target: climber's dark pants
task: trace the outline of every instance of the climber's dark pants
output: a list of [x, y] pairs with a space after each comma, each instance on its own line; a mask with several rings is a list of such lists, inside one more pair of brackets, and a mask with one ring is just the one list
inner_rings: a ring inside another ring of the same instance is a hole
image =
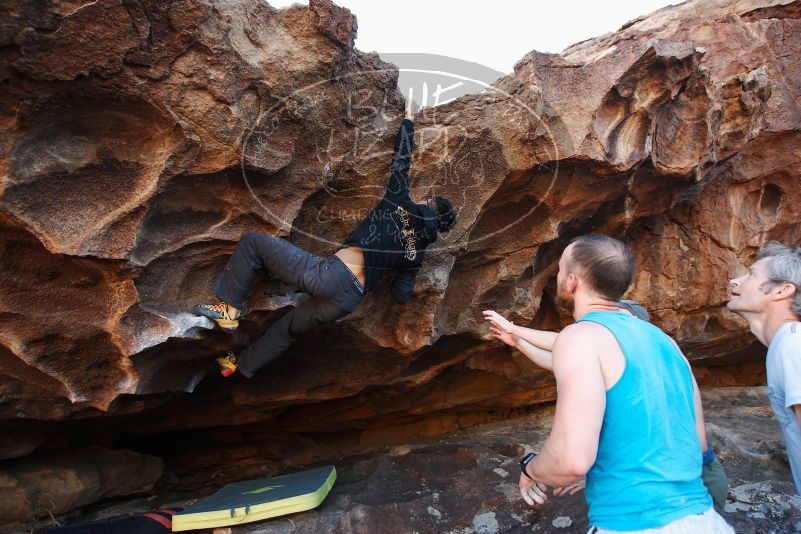
[[237, 369], [249, 378], [260, 368], [283, 353], [294, 342], [295, 337], [321, 324], [334, 321], [347, 315], [354, 310], [362, 298], [362, 294], [354, 282], [354, 276], [343, 262], [334, 255], [323, 258], [309, 253], [280, 238], [249, 231], [241, 237], [215, 287], [215, 294], [223, 301], [241, 310], [246, 307], [248, 296], [260, 272], [266, 270], [286, 282], [311, 295], [309, 299], [289, 311], [276, 321], [253, 343], [237, 357]]

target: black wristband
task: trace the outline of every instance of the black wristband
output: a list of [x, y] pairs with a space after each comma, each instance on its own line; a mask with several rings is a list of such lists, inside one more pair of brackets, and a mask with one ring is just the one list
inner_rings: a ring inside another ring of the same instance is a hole
[[526, 466], [538, 455], [534, 451], [525, 455], [520, 461], [521, 470], [522, 474], [531, 480], [535, 480], [526, 472]]

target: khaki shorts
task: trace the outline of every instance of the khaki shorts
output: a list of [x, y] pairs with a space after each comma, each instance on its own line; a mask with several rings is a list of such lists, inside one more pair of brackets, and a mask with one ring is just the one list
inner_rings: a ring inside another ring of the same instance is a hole
[[587, 534], [734, 534], [735, 531], [726, 522], [711, 506], [710, 509], [701, 514], [694, 514], [677, 519], [666, 525], [657, 528], [634, 531], [618, 531], [603, 529], [596, 527], [591, 527]]

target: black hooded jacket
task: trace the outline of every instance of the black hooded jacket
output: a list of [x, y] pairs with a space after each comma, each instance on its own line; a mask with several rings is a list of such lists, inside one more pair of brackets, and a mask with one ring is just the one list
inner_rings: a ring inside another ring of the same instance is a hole
[[385, 195], [370, 213], [346, 239], [342, 246], [356, 246], [364, 252], [365, 264], [366, 291], [372, 290], [383, 276], [392, 271], [396, 271], [397, 275], [391, 284], [394, 301], [404, 305], [412, 295], [416, 276], [424, 259], [425, 248], [437, 239], [437, 222], [433, 211], [424, 204], [415, 204], [409, 196], [408, 175], [413, 149], [414, 122], [404, 119], [396, 137], [390, 177]]

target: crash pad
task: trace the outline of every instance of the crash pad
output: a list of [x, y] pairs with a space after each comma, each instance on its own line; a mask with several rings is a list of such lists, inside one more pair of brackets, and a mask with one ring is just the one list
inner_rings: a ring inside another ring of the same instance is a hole
[[334, 484], [336, 473], [334, 466], [327, 466], [290, 474], [234, 483], [224, 487], [203, 501], [174, 515], [172, 519], [172, 531], [180, 531], [237, 525], [312, 509], [321, 504]]

